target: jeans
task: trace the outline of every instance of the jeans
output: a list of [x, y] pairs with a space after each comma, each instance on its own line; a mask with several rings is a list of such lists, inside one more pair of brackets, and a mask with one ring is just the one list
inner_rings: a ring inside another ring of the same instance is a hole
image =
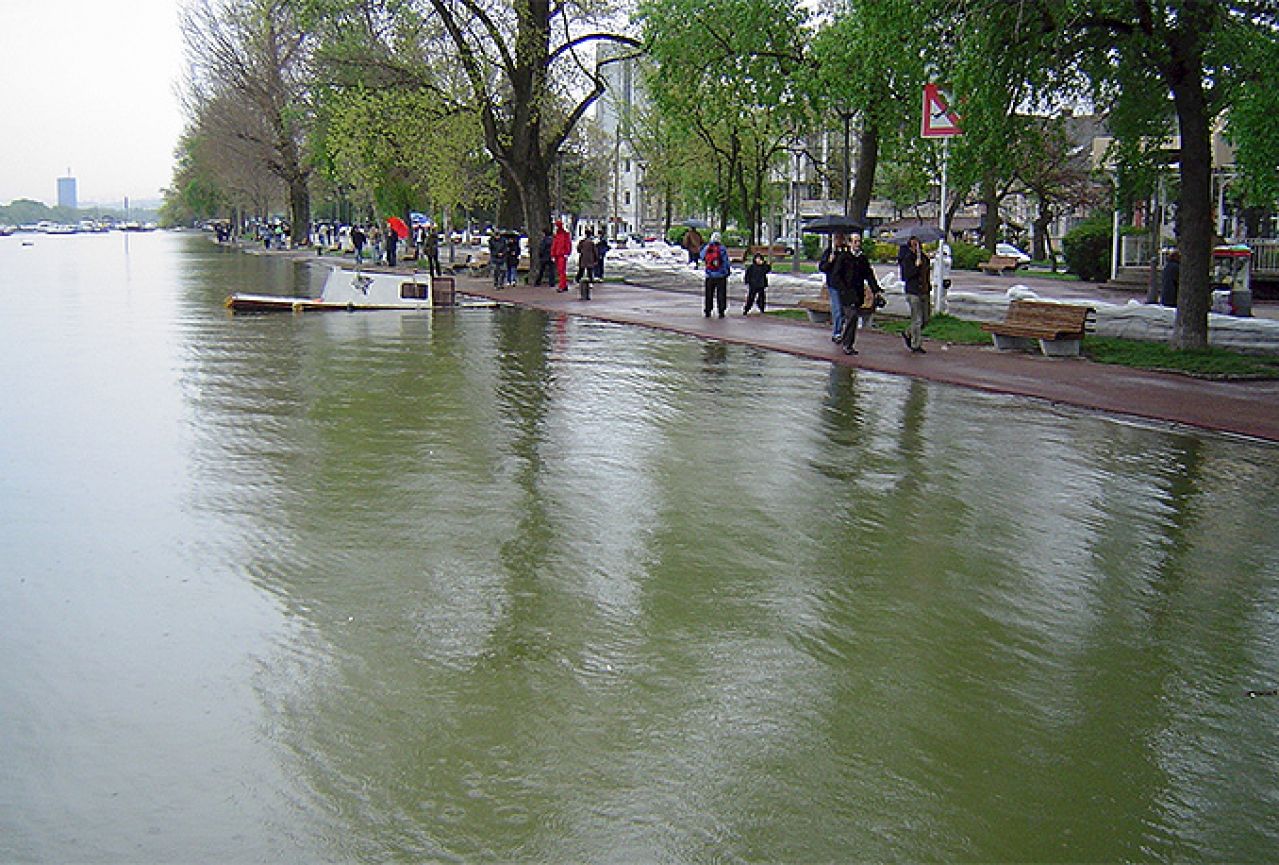
[[844, 316], [843, 307], [838, 290], [828, 285], [827, 289], [829, 297], [830, 306], [833, 330], [832, 337], [837, 339], [842, 336], [844, 320]]

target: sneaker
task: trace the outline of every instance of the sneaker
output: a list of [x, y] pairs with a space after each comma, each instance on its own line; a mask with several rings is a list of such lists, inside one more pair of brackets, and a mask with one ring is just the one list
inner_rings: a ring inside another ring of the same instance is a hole
[[858, 351], [853, 347], [847, 346], [842, 348], [844, 355], [857, 355]]
[[725, 317], [725, 313], [721, 310], [718, 314], [718, 317], [722, 319], [723, 318]]
[[923, 347], [917, 347], [910, 350], [914, 353], [923, 354], [927, 352]]

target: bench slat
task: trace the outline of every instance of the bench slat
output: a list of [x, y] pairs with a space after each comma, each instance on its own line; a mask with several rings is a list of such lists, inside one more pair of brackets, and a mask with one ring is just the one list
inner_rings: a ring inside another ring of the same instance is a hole
[[1009, 305], [1004, 321], [981, 324], [982, 330], [995, 336], [1039, 340], [1049, 342], [1081, 340], [1090, 326], [1090, 319], [1095, 314], [1092, 307], [1024, 300], [1013, 300]]

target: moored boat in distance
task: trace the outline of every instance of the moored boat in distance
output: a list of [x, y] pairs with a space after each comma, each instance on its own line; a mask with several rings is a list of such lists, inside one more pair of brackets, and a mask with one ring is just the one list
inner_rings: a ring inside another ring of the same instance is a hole
[[242, 293], [231, 294], [224, 303], [230, 310], [247, 312], [325, 310], [413, 310], [432, 309], [436, 296], [440, 296], [440, 305], [452, 305], [453, 285], [450, 277], [431, 278], [427, 273], [404, 273], [346, 269], [335, 265], [327, 276], [320, 298], [311, 298]]

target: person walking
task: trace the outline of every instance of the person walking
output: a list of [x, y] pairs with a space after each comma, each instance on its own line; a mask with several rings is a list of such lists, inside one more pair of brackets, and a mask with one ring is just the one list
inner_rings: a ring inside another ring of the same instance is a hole
[[590, 299], [590, 284], [593, 280], [597, 264], [597, 250], [592, 228], [587, 227], [584, 235], [579, 242], [577, 247], [578, 259], [578, 268], [575, 280], [579, 285], [583, 299]]
[[367, 238], [363, 230], [358, 225], [352, 227], [350, 231], [350, 237], [354, 251], [355, 262], [358, 265], [363, 262], [364, 254], [364, 250]]
[[604, 271], [605, 257], [611, 247], [607, 240], [603, 229], [602, 229], [596, 245], [597, 262], [595, 268], [595, 279], [602, 281], [604, 277]]
[[911, 321], [908, 329], [902, 333], [906, 347], [914, 353], [923, 354], [925, 350], [922, 345], [922, 333], [928, 292], [931, 284], [929, 277], [930, 261], [924, 251], [917, 235], [912, 234], [906, 243], [899, 248], [898, 259], [900, 274], [909, 308]]
[[521, 236], [517, 233], [512, 233], [506, 237], [505, 253], [506, 275], [506, 285], [513, 288], [518, 282], [518, 267], [521, 254]]
[[703, 265], [705, 278], [704, 297], [704, 317], [711, 317], [713, 304], [717, 309], [719, 318], [724, 318], [727, 301], [727, 284], [731, 269], [727, 250], [721, 241], [721, 234], [717, 231], [712, 233], [710, 240], [700, 252], [699, 257]]
[[396, 266], [396, 255], [399, 238], [398, 234], [392, 226], [388, 223], [386, 242], [386, 264], [390, 267]]
[[753, 257], [752, 262], [745, 271], [744, 280], [748, 290], [743, 315], [748, 315], [753, 305], [757, 304], [760, 314], [765, 313], [766, 291], [768, 283], [768, 275], [771, 271], [771, 264], [767, 263], [762, 254], [756, 253]]
[[551, 251], [553, 241], [554, 227], [550, 226], [543, 230], [538, 247], [538, 265], [532, 282], [532, 286], [540, 286], [544, 276], [548, 286], [552, 285], [555, 272]]
[[881, 292], [874, 270], [862, 249], [862, 236], [855, 233], [850, 235], [835, 235], [836, 243], [832, 245], [829, 256], [822, 256], [826, 263], [825, 272], [830, 282], [836, 287], [841, 313], [842, 329], [839, 340], [845, 355], [858, 355], [855, 344], [861, 311], [869, 295], [873, 305], [873, 296]]
[[494, 289], [500, 289], [504, 287], [506, 271], [505, 252], [505, 244], [504, 240], [495, 227], [490, 234], [488, 244], [489, 257]]
[[843, 306], [839, 289], [834, 280], [833, 271], [833, 260], [837, 250], [848, 250], [848, 238], [844, 232], [835, 232], [832, 236], [831, 244], [824, 249], [819, 260], [819, 269], [825, 276], [825, 284], [828, 296], [832, 326], [832, 342], [839, 342], [842, 336], [844, 323]]
[[441, 276], [442, 272], [439, 260], [439, 235], [433, 224], [425, 226], [424, 245], [425, 254], [428, 260], [429, 272], [432, 277]]
[[551, 256], [554, 262], [558, 285], [557, 292], [567, 292], [567, 260], [572, 250], [571, 236], [564, 228], [562, 220], [556, 220], [554, 236], [552, 240], [551, 251]]
[[702, 237], [695, 227], [690, 227], [684, 236], [683, 244], [688, 254], [690, 264], [695, 268], [699, 260], [700, 254], [704, 246], [704, 241]]
[[1169, 253], [1162, 272], [1160, 298], [1161, 305], [1168, 307], [1176, 307], [1178, 303], [1179, 281], [1179, 250], [1173, 249]]

